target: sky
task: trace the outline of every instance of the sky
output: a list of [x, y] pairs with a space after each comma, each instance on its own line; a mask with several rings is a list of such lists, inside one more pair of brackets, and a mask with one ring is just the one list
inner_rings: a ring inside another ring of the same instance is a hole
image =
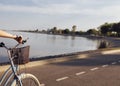
[[120, 20], [120, 0], [0, 0], [0, 27], [1, 29], [14, 30], [25, 30], [23, 29], [30, 30], [38, 29], [40, 30], [44, 29], [46, 30], [51, 28], [56, 27], [59, 29], [67, 29], [65, 28], [71, 29], [74, 24], [75, 26], [76, 24], [78, 32], [80, 30], [84, 30], [84, 31], [89, 29], [96, 28], [103, 24], [107, 22], [109, 23], [114, 22], [119, 22]]

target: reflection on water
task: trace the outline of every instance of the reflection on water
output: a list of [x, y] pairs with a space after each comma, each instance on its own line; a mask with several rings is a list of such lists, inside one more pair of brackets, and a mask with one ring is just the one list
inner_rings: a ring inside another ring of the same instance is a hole
[[[39, 57], [51, 55], [54, 55], [67, 53], [76, 52], [89, 50], [93, 50], [97, 48], [97, 40], [89, 40], [86, 38], [82, 37], [68, 36], [52, 35], [42, 34], [32, 33], [16, 32], [10, 32], [14, 34], [19, 34], [23, 36], [25, 38], [29, 37], [29, 39], [27, 43], [26, 44], [26, 45], [30, 45], [31, 49], [30, 50], [30, 57], [34, 58]], [[6, 45], [10, 47], [16, 44], [18, 42], [13, 41], [15, 40], [10, 39], [0, 38], [0, 42], [2, 41], [6, 43]], [[7, 59], [3, 57], [7, 57], [6, 52], [5, 54], [6, 50], [5, 49], [1, 49], [0, 47], [0, 62], [3, 62], [7, 60]]]

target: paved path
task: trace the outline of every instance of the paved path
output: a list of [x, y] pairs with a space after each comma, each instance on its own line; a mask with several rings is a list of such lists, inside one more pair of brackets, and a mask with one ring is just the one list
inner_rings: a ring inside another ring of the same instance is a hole
[[[28, 65], [32, 67], [28, 67], [27, 69], [27, 72], [29, 72], [35, 75], [43, 85], [48, 86], [120, 86], [120, 53], [119, 48], [116, 52], [116, 50], [110, 51], [106, 51], [99, 53], [95, 53], [95, 51], [93, 55], [93, 52], [89, 52], [90, 55], [87, 54], [75, 55], [68, 57], [73, 59], [65, 60], [67, 59], [62, 59], [60, 58], [58, 62], [57, 59], [53, 59], [56, 61], [50, 60], [46, 60], [45, 62], [41, 63], [46, 65], [40, 65], [40, 63], [38, 62], [33, 62]], [[51, 61], [51, 63], [49, 64], [44, 64], [48, 62], [49, 62]]]
[[38, 66], [31, 68], [28, 69], [28, 72], [32, 73], [38, 77], [41, 83], [45, 84], [45, 86], [120, 86], [120, 54], [119, 52], [115, 53], [116, 52], [111, 53], [105, 52], [100, 54], [94, 55], [92, 55], [88, 57], [84, 58], [80, 58], [63, 62], [58, 62], [45, 65], [41, 66]]

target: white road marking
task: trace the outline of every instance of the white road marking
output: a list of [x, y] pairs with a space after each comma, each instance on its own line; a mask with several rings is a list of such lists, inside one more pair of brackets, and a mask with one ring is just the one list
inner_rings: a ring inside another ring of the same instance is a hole
[[106, 67], [110, 65], [105, 64], [107, 65], [102, 65], [102, 67]]
[[[70, 78], [66, 76], [67, 77], [64, 77], [56, 79], [57, 82]], [[84, 71], [76, 73], [77, 77], [79, 75], [85, 74], [87, 72]], [[98, 70], [100, 68], [96, 67], [89, 70], [93, 71]], [[107, 64], [106, 65], [102, 65], [102, 67], [106, 67], [110, 65]], [[117, 64], [117, 62], [113, 62], [111, 63], [112, 65]], [[42, 84], [42, 86], [45, 86], [45, 84]], [[118, 62], [120, 63], [120, 59]]]
[[113, 65], [117, 63], [118, 62], [112, 62], [111, 64]]
[[66, 79], [70, 77], [61, 77], [63, 78], [59, 78], [55, 80], [58, 81], [58, 82]]
[[100, 68], [96, 67], [89, 70], [93, 71], [98, 69]]
[[85, 73], [87, 72], [83, 71], [75, 74], [78, 75], [76, 76], [81, 75]]

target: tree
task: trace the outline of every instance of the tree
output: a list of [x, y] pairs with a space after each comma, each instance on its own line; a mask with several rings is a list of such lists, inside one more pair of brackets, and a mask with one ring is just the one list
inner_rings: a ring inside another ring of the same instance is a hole
[[98, 35], [98, 31], [95, 29], [90, 29], [86, 32], [91, 35], [91, 34]]
[[87, 32], [81, 31], [79, 31], [79, 35], [85, 35], [86, 33]]
[[63, 30], [64, 35], [65, 34], [69, 34], [70, 33], [69, 29], [65, 28], [67, 29]]
[[57, 32], [57, 27], [53, 27], [52, 32], [54, 34], [58, 33]]
[[112, 27], [112, 29], [115, 33], [116, 31], [119, 37], [120, 34], [120, 22], [118, 23], [114, 23]]
[[58, 31], [57, 29], [58, 34], [62, 34], [63, 32], [62, 28], [61, 30], [60, 28]]
[[74, 34], [76, 30], [77, 26], [75, 25], [73, 25], [72, 28], [72, 33]]
[[107, 35], [107, 33], [112, 31], [112, 27], [113, 23], [110, 24], [106, 23], [102, 25], [101, 24], [100, 30], [103, 35]]

